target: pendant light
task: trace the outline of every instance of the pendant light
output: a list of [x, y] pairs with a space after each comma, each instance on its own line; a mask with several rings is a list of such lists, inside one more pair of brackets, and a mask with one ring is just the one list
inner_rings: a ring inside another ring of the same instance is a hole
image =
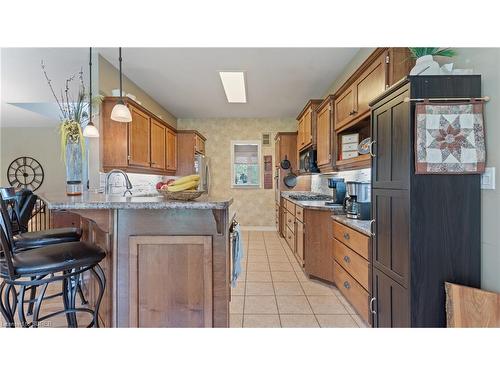
[[127, 123], [132, 121], [132, 117], [129, 109], [124, 103], [123, 99], [122, 80], [122, 64], [121, 47], [119, 47], [119, 71], [120, 93], [120, 98], [116, 105], [112, 108], [111, 119], [118, 122], [122, 122]]
[[99, 137], [99, 132], [95, 125], [93, 124], [92, 119], [92, 47], [90, 47], [89, 68], [89, 79], [90, 77], [89, 84], [89, 121], [83, 130], [83, 136], [89, 138], [95, 138]]

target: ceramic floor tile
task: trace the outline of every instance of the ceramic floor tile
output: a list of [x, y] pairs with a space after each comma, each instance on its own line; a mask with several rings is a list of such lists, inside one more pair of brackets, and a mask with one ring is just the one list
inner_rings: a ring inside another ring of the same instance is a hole
[[250, 262], [248, 263], [247, 264], [247, 270], [252, 272], [253, 271], [268, 271], [270, 270], [269, 263], [267, 262]]
[[245, 301], [244, 314], [277, 314], [278, 312], [275, 297], [273, 296], [246, 296]]
[[266, 250], [262, 249], [250, 249], [247, 251], [247, 255], [250, 256], [267, 256], [267, 254]]
[[306, 295], [311, 296], [334, 296], [334, 292], [332, 288], [326, 284], [316, 281], [307, 280], [307, 281], [302, 280], [300, 281]]
[[301, 270], [298, 271], [294, 268], [297, 278], [302, 282], [306, 282], [310, 280], [306, 274]]
[[294, 271], [292, 265], [288, 262], [270, 262], [269, 266], [270, 266], [271, 271], [287, 271], [292, 272]]
[[316, 316], [317, 320], [322, 328], [357, 328], [358, 326], [354, 320], [350, 315], [338, 315], [340, 314], [332, 315], [327, 315], [321, 314]]
[[243, 316], [243, 314], [230, 314], [230, 328], [242, 328]]
[[248, 262], [259, 263], [263, 263], [268, 262], [268, 257], [264, 255], [249, 255], [248, 258]]
[[306, 296], [315, 314], [347, 314], [347, 311], [337, 297], [333, 295], [329, 296]]
[[279, 312], [281, 314], [313, 314], [313, 313], [307, 300], [305, 296], [276, 296]]
[[274, 282], [274, 286], [275, 294], [278, 295], [299, 296], [303, 296], [304, 294], [303, 290], [299, 282]]
[[350, 315], [360, 328], [369, 328], [369, 326], [359, 315], [355, 314], [354, 315]]
[[261, 295], [272, 296], [276, 293], [274, 291], [273, 284], [270, 282], [247, 282], [246, 289], [246, 294], [247, 296], [252, 295]]
[[230, 307], [230, 313], [233, 314], [242, 314], [243, 312], [244, 300], [244, 296], [234, 296], [231, 298]]
[[287, 256], [283, 255], [276, 256], [272, 255], [274, 256], [268, 256], [269, 262], [289, 262], [289, 258]]
[[268, 271], [248, 271], [246, 277], [246, 281], [270, 282], [272, 281], [271, 277], [271, 273]]
[[280, 315], [281, 324], [283, 328], [318, 328], [319, 326], [317, 321], [314, 315]]
[[298, 281], [297, 277], [295, 273], [296, 272], [282, 271], [273, 271], [272, 274], [272, 278], [274, 282], [293, 281]]
[[245, 288], [246, 282], [242, 281], [241, 282], [238, 278], [236, 285], [236, 287], [231, 287], [231, 295], [234, 296], [241, 296], [245, 294]]
[[353, 307], [352, 306], [345, 298], [343, 295], [338, 295], [337, 297], [342, 304], [350, 315], [354, 315], [357, 314]]
[[280, 322], [279, 315], [268, 315], [244, 314], [243, 328], [281, 328]]

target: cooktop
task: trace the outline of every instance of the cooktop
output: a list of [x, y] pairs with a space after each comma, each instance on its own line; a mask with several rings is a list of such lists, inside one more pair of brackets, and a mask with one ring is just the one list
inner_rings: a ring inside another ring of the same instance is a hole
[[290, 193], [289, 198], [300, 201], [319, 201], [332, 200], [332, 196], [323, 194], [291, 194]]

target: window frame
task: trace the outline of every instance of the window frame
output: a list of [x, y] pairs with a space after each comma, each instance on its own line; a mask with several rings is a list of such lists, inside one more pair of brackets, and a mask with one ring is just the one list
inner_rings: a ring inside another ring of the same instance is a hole
[[[231, 157], [231, 180], [230, 182], [231, 188], [240, 189], [262, 189], [262, 146], [260, 140], [231, 140], [231, 151], [230, 149]], [[258, 168], [258, 183], [250, 185], [242, 185], [234, 183], [235, 179], [235, 145], [252, 145], [257, 146], [257, 156], [258, 160], [257, 164]]]

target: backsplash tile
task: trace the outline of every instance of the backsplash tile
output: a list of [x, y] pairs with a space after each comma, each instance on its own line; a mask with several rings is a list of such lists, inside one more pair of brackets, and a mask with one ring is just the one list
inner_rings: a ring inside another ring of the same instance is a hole
[[[133, 195], [149, 193], [156, 191], [156, 184], [161, 181], [165, 182], [167, 179], [174, 178], [178, 178], [175, 176], [167, 176], [131, 173], [127, 173], [128, 176], [133, 186], [132, 191]], [[111, 185], [111, 194], [117, 194], [125, 192], [125, 181], [122, 175], [118, 174], [114, 174], [110, 179]], [[106, 174], [101, 172], [99, 178], [100, 176], [100, 188], [103, 189], [105, 188], [105, 184]]]
[[328, 178], [334, 177], [338, 177], [343, 178], [345, 182], [351, 181], [366, 182], [371, 182], [371, 168], [362, 169], [350, 171], [345, 171], [327, 174], [312, 175], [311, 182], [311, 191], [317, 193], [331, 195], [332, 191], [328, 186]]

